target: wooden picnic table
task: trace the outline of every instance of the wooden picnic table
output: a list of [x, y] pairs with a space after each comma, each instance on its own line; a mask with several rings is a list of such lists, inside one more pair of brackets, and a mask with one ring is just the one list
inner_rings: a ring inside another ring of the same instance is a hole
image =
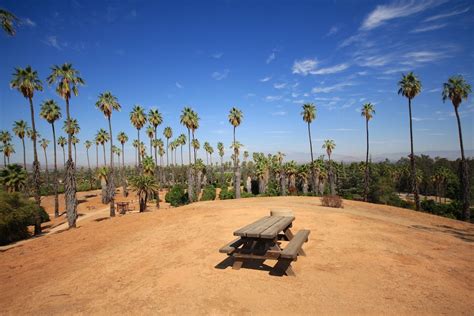
[[[302, 248], [302, 244], [308, 240], [309, 230], [301, 230], [294, 236], [291, 230], [292, 224], [295, 219], [293, 216], [266, 216], [250, 224], [235, 231], [234, 235], [239, 237], [220, 249], [220, 253], [225, 253], [234, 258], [233, 269], [239, 270], [245, 261], [258, 260], [262, 261], [269, 260], [278, 260], [273, 272], [295, 276], [291, 266], [291, 261], [296, 261], [298, 255], [306, 255]], [[283, 250], [281, 247], [281, 239], [289, 242]]]

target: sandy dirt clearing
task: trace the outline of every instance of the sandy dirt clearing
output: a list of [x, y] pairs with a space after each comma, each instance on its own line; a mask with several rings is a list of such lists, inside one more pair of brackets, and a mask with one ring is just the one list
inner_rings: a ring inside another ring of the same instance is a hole
[[[133, 213], [111, 219], [82, 221], [78, 228], [42, 237], [0, 253], [0, 314], [157, 314], [297, 314], [382, 314], [470, 314], [474, 308], [474, 226], [470, 224], [393, 207], [346, 201], [344, 210], [321, 207], [319, 198], [305, 197], [276, 197], [204, 202], [195, 203], [184, 207], [166, 209], [139, 214]], [[312, 230], [307, 244], [303, 245], [308, 257], [301, 257], [293, 265], [297, 277], [278, 277], [269, 275], [273, 260], [260, 267], [248, 265], [237, 271], [231, 269], [225, 255], [219, 253], [218, 248], [233, 239], [233, 231], [269, 213], [270, 208], [292, 208], [295, 213], [294, 231], [303, 228]]]

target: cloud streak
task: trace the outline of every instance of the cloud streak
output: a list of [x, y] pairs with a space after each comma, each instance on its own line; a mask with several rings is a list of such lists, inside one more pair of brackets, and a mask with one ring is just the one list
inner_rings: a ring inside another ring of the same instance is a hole
[[224, 79], [227, 78], [228, 75], [230, 71], [228, 70], [230, 69], [226, 69], [222, 72], [217, 72], [217, 71], [212, 73], [211, 76], [214, 79], [219, 81]]
[[468, 7], [462, 10], [457, 10], [450, 12], [432, 16], [425, 19], [424, 22], [428, 22], [437, 20], [454, 16], [462, 14], [468, 12], [470, 9], [470, 7]]
[[347, 63], [344, 63], [329, 67], [321, 68], [318, 69], [317, 67], [319, 63], [315, 57], [314, 59], [310, 59], [296, 60], [293, 65], [292, 70], [292, 74], [299, 74], [305, 76], [309, 74], [316, 75], [322, 75], [338, 73], [350, 67]]

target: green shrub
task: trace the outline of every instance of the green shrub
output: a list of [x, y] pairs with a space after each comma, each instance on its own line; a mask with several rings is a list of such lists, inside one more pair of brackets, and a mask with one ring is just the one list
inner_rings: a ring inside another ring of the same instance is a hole
[[215, 200], [216, 196], [216, 190], [214, 186], [212, 185], [207, 185], [203, 190], [203, 192], [200, 201], [204, 201]]
[[251, 193], [245, 192], [241, 192], [241, 198], [248, 198], [255, 197], [255, 195]]
[[267, 187], [266, 191], [264, 195], [267, 196], [277, 196], [280, 194], [279, 187], [277, 182], [273, 180], [270, 180]]
[[223, 186], [220, 191], [219, 196], [220, 200], [233, 199], [235, 198], [234, 191], [232, 190], [228, 190], [227, 186]]
[[165, 195], [165, 201], [171, 205], [176, 207], [177, 206], [184, 205], [188, 203], [188, 198], [187, 194], [186, 194], [183, 186], [178, 184], [178, 185], [173, 186], [169, 192]]
[[34, 202], [24, 198], [20, 194], [16, 193], [8, 194], [10, 193], [0, 192], [0, 245], [2, 245], [29, 237], [28, 225], [34, 225], [35, 221], [35, 213], [40, 212], [42, 222], [49, 221], [49, 217], [42, 207], [39, 206]]
[[462, 206], [461, 202], [457, 201], [453, 201], [448, 204], [441, 204], [436, 202], [432, 200], [425, 200], [421, 202], [421, 207], [424, 211], [435, 215], [442, 216], [454, 219], [462, 220]]

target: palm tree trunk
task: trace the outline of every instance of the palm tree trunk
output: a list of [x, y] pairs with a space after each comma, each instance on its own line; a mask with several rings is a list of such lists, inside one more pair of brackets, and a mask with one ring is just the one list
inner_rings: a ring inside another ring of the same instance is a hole
[[191, 139], [190, 130], [188, 127], [188, 156], [189, 154], [188, 161], [187, 177], [188, 183], [188, 200], [191, 202], [193, 202], [193, 182], [191, 166]]
[[181, 143], [180, 148], [180, 150], [181, 154], [180, 152], [181, 156], [181, 166], [184, 166], [183, 159], [183, 146]]
[[[34, 116], [34, 110], [32, 98], [30, 96], [29, 100], [32, 125], [33, 135], [33, 148], [34, 152], [33, 167], [33, 176], [34, 192], [34, 196], [36, 203], [40, 206], [41, 199], [40, 196], [40, 167], [38, 159], [36, 141], [36, 130]], [[38, 211], [35, 214], [35, 223], [34, 234], [37, 235], [41, 234], [41, 217]]]
[[45, 165], [45, 173], [47, 189], [47, 192], [49, 192], [49, 177], [48, 162], [47, 157], [46, 148], [42, 148], [44, 149]]
[[99, 166], [98, 159], [99, 161], [98, 154], [98, 145], [96, 142], [96, 171], [98, 170]]
[[127, 184], [125, 172], [124, 157], [125, 152], [124, 149], [124, 143], [122, 143], [122, 178], [123, 196], [126, 197], [128, 196], [127, 188]]
[[166, 138], [166, 145], [167, 143], [166, 147], [167, 149], [166, 148], [167, 162], [167, 168], [169, 165], [169, 138]]
[[138, 144], [137, 149], [138, 165], [139, 169], [141, 165], [141, 157], [140, 157], [141, 155], [140, 150], [141, 152], [140, 133], [140, 129], [137, 129], [138, 135]]
[[463, 216], [465, 221], [470, 221], [470, 193], [469, 172], [467, 163], [465, 160], [464, 146], [463, 145], [462, 130], [460, 117], [458, 111], [458, 106], [455, 106], [455, 112], [457, 121], [459, 138], [461, 153], [461, 176], [462, 194], [463, 212]]
[[114, 199], [115, 193], [114, 174], [113, 157], [114, 153], [113, 152], [113, 136], [111, 122], [111, 118], [109, 115], [108, 118], [109, 131], [110, 141], [110, 168], [108, 186], [108, 195], [110, 202], [110, 216], [113, 217], [115, 216], [115, 197]]
[[310, 124], [308, 121], [307, 125], [308, 129], [309, 145], [310, 146], [311, 164], [311, 168], [312, 190], [315, 195], [318, 191], [318, 187], [317, 189], [318, 184], [316, 179], [316, 175], [314, 169], [314, 161], [312, 145], [312, 140], [311, 133]]
[[86, 148], [87, 160], [88, 166], [89, 182], [90, 186], [90, 190], [94, 189], [93, 188], [92, 181], [92, 174], [90, 166], [89, 152], [89, 148]]
[[25, 143], [24, 138], [25, 137], [21, 138], [22, 142], [23, 152], [23, 163], [25, 171], [27, 170], [26, 167], [26, 154]]
[[57, 160], [57, 154], [56, 139], [55, 128], [54, 123], [52, 123], [53, 141], [54, 162], [54, 179], [53, 188], [55, 197], [54, 204], [54, 211], [55, 217], [59, 217], [59, 211], [58, 190], [58, 181]]
[[[157, 147], [154, 147], [155, 162], [155, 166], [158, 166], [157, 157]], [[157, 135], [157, 128], [155, 125], [154, 132], [154, 139], [156, 143]]]
[[233, 131], [233, 135], [234, 153], [234, 166], [235, 170], [234, 181], [235, 199], [239, 199], [241, 195], [240, 192], [240, 170], [238, 162], [237, 151], [235, 150], [236, 142], [235, 134], [236, 130], [236, 128], [234, 125]]
[[106, 159], [106, 154], [105, 143], [102, 144], [103, 148], [103, 154], [104, 164], [105, 168], [107, 166]]
[[64, 146], [60, 146], [62, 147], [63, 157], [63, 167], [66, 165], [65, 154]]
[[77, 157], [76, 144], [72, 145], [74, 146], [74, 163], [77, 164]]
[[411, 153], [410, 157], [411, 169], [411, 175], [412, 193], [414, 194], [415, 206], [416, 210], [420, 210], [420, 203], [416, 178], [416, 174], [415, 159], [413, 145], [413, 138], [412, 117], [411, 100], [410, 98], [408, 99], [409, 103], [409, 107], [410, 131]]
[[366, 148], [367, 146], [366, 155], [365, 174], [365, 181], [364, 196], [364, 200], [366, 203], [368, 199], [369, 171], [368, 159], [369, 157], [369, 134], [368, 123], [368, 119], [366, 119]]

